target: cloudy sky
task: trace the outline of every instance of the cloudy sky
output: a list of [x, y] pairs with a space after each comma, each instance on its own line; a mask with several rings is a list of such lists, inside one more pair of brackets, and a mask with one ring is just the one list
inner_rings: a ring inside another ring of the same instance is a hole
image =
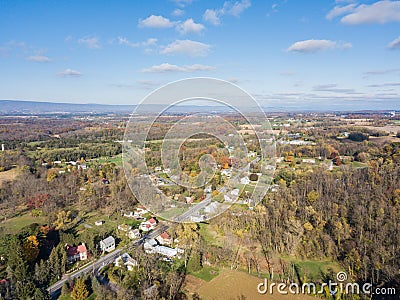
[[231, 81], [251, 93], [263, 106], [288, 108], [293, 107], [332, 109], [400, 109], [400, 1], [362, 1], [340, 0], [309, 1], [279, 0], [274, 1], [262, 0], [207, 1], [203, 0], [107, 1], [80, 1], [48, 0], [36, 1], [0, 0], [0, 99], [17, 99], [60, 102], [87, 103], [136, 104], [152, 90], [168, 82], [189, 77], [213, 77]]

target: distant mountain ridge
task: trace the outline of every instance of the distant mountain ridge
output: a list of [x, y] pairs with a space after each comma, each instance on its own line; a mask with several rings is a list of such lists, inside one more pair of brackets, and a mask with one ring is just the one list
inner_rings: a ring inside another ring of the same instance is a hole
[[[0, 115], [25, 115], [50, 114], [131, 114], [138, 105], [124, 105], [102, 104], [89, 103], [85, 104], [73, 103], [64, 103], [37, 101], [20, 100], [0, 100]], [[316, 112], [368, 112], [375, 111], [384, 112], [395, 111], [388, 109], [375, 110], [367, 109], [351, 109], [344, 107], [340, 110], [325, 109], [308, 105], [304, 105], [300, 107], [294, 106], [263, 106], [264, 113], [283, 112], [303, 112], [307, 113]], [[222, 113], [231, 112], [232, 110], [225, 106], [178, 105], [168, 109], [168, 112], [182, 114], [189, 113]], [[166, 105], [158, 104], [153, 104], [149, 105], [142, 105], [139, 111], [146, 113], [158, 113], [164, 109]], [[243, 109], [252, 112], [259, 112], [259, 108], [252, 107], [248, 107]], [[400, 111], [396, 109], [396, 114]]]
[[30, 101], [16, 100], [0, 100], [0, 114], [28, 114], [51, 113], [127, 113], [132, 112], [135, 107], [134, 105], [119, 105], [97, 104], [83, 104], [67, 103], [45, 102]]
[[[30, 101], [20, 100], [0, 100], [0, 115], [16, 115], [20, 114], [24, 115], [45, 114], [77, 114], [82, 113], [89, 114], [87, 113], [98, 114], [131, 114], [138, 105], [121, 105], [99, 104], [87, 104], [65, 103]], [[167, 110], [175, 113], [198, 112], [226, 112], [227, 108], [224, 106], [207, 106], [185, 105], [180, 105], [178, 106], [174, 106], [170, 109]], [[164, 109], [165, 105], [150, 104], [152, 105], [147, 105], [141, 106], [141, 111], [147, 113], [158, 112]]]

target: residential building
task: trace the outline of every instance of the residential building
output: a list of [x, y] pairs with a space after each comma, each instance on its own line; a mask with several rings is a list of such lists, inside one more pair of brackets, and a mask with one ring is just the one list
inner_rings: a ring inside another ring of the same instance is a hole
[[87, 259], [88, 257], [88, 251], [84, 243], [80, 244], [82, 245], [75, 246], [71, 246], [67, 244], [66, 243], [66, 247], [68, 262], [71, 263], [78, 261], [82, 261]]
[[209, 205], [205, 206], [204, 211], [204, 212], [208, 214], [213, 213], [215, 213], [218, 209], [218, 204], [215, 202], [210, 203]]
[[315, 164], [316, 162], [314, 158], [306, 158], [301, 160], [303, 161], [301, 162], [311, 164]]
[[135, 268], [134, 267], [138, 266], [138, 265], [137, 261], [132, 258], [128, 253], [123, 253], [123, 254], [119, 256], [115, 259], [114, 263], [116, 267], [121, 267], [122, 265], [122, 264], [126, 266], [129, 271], [131, 271]]
[[171, 245], [173, 240], [172, 239], [170, 235], [166, 232], [164, 232], [155, 239], [162, 245]]
[[110, 252], [114, 250], [115, 248], [115, 239], [111, 236], [110, 236], [106, 238], [105, 239], [100, 241], [100, 249], [104, 252]]
[[177, 250], [169, 247], [163, 246], [155, 246], [154, 248], [154, 252], [168, 257], [171, 258], [175, 257], [177, 254]]
[[240, 182], [242, 184], [249, 184], [250, 182], [250, 180], [248, 176], [246, 176], [242, 178], [241, 177]]
[[154, 229], [157, 225], [157, 220], [153, 218], [150, 219], [146, 221], [141, 223], [140, 225], [140, 229], [143, 231], [147, 232]]
[[141, 236], [139, 229], [132, 229], [134, 230], [129, 230], [128, 233], [128, 237], [131, 239], [139, 239]]

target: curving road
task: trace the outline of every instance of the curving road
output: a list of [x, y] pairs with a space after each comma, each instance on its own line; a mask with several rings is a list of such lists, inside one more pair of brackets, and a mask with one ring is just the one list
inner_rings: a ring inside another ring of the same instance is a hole
[[110, 253], [106, 255], [101, 257], [97, 260], [89, 264], [83, 268], [69, 275], [64, 275], [63, 278], [58, 281], [49, 287], [47, 290], [52, 298], [55, 298], [61, 291], [62, 285], [70, 279], [74, 279], [82, 275], [90, 273], [97, 274], [100, 269], [111, 263], [119, 256], [125, 252], [129, 251], [139, 246], [144, 243], [147, 239], [151, 239], [156, 237], [169, 228], [170, 227], [164, 224], [160, 224], [155, 230], [145, 235], [140, 239], [135, 241], [128, 245], [122, 248], [117, 249]]

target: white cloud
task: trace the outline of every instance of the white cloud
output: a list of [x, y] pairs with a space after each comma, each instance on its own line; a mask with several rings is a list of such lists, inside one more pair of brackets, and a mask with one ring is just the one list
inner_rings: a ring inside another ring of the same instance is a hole
[[115, 87], [120, 88], [134, 88], [134, 85], [132, 84], [120, 83], [116, 83], [118, 84], [111, 84], [109, 85]]
[[234, 77], [229, 77], [231, 78], [228, 78], [225, 80], [234, 84], [240, 83], [239, 82], [240, 80], [238, 78]]
[[331, 20], [335, 18], [336, 17], [349, 13], [354, 11], [356, 7], [356, 4], [349, 4], [345, 6], [336, 6], [326, 15], [326, 19]]
[[390, 22], [400, 22], [400, 1], [394, 1], [382, 0], [384, 1], [379, 1], [372, 4], [364, 4], [360, 5], [356, 8], [354, 12], [345, 16], [341, 20], [341, 22], [350, 25], [366, 24], [370, 24], [375, 23], [382, 24]]
[[189, 40], [177, 40], [172, 43], [164, 47], [160, 52], [162, 54], [180, 54], [187, 55], [192, 57], [205, 56], [207, 55], [211, 47], [210, 45], [195, 41]]
[[343, 43], [330, 40], [321, 40], [309, 39], [311, 40], [298, 41], [291, 45], [287, 50], [288, 52], [311, 53], [328, 50], [335, 49], [347, 49], [352, 47], [353, 46], [349, 43]]
[[162, 16], [152, 15], [147, 18], [143, 20], [139, 20], [139, 27], [159, 28], [169, 28], [174, 26], [174, 22], [172, 22], [167, 18], [166, 18]]
[[48, 57], [43, 55], [33, 55], [35, 56], [31, 56], [27, 58], [27, 60], [36, 62], [41, 63], [51, 62], [53, 60]]
[[368, 87], [378, 88], [387, 87], [396, 87], [400, 86], [400, 82], [396, 82], [394, 83], [388, 83], [376, 84], [372, 84], [366, 86]]
[[155, 38], [150, 38], [145, 41], [141, 42], [134, 43], [129, 41], [127, 38], [123, 37], [118, 37], [117, 40], [118, 40], [118, 44], [123, 45], [125, 45], [131, 47], [146, 47], [156, 45], [156, 44], [158, 40]]
[[67, 68], [69, 69], [66, 69], [58, 74], [59, 76], [64, 77], [79, 77], [83, 75], [81, 72], [74, 70]]
[[13, 40], [9, 41], [5, 44], [5, 45], [13, 47], [18, 47], [25, 48], [27, 46], [25, 42]]
[[184, 7], [191, 4], [193, 0], [173, 0], [171, 1], [175, 2], [175, 4], [181, 7]]
[[189, 72], [204, 71], [210, 71], [215, 69], [216, 68], [211, 66], [198, 64], [194, 64], [192, 65], [183, 67]]
[[322, 85], [317, 85], [313, 87], [313, 91], [327, 92], [340, 93], [351, 94], [355, 92], [355, 90], [354, 89], [340, 88], [339, 88], [337, 84], [324, 84]]
[[251, 4], [250, 0], [241, 0], [239, 1], [225, 1], [222, 8], [218, 9], [207, 9], [203, 15], [203, 19], [208, 22], [214, 25], [219, 25], [221, 21], [221, 17], [225, 15], [230, 15], [238, 17], [248, 8], [252, 5]]
[[335, 3], [339, 4], [342, 3], [353, 3], [357, 1], [355, 0], [335, 0]]
[[220, 23], [219, 13], [216, 10], [208, 9], [204, 12], [203, 19], [207, 22], [211, 23], [213, 25], [219, 25]]
[[155, 38], [150, 38], [148, 39], [144, 42], [141, 43], [142, 46], [149, 46], [156, 45], [156, 44], [158, 40]]
[[210, 71], [215, 69], [214, 67], [206, 65], [197, 64], [182, 66], [166, 63], [164, 63], [159, 65], [155, 65], [149, 68], [141, 70], [143, 71], [141, 72], [150, 73], [156, 73], [177, 72], [189, 72], [206, 71]]
[[98, 38], [94, 37], [86, 37], [78, 39], [78, 44], [82, 44], [91, 49], [99, 49], [100, 47], [99, 41]]
[[390, 49], [400, 49], [400, 36], [394, 40], [393, 41], [389, 43], [387, 47]]
[[394, 69], [390, 69], [374, 70], [368, 71], [363, 73], [363, 78], [367, 78], [371, 76], [383, 75], [390, 74], [396, 73], [394, 74], [400, 73], [400, 68], [392, 68]]
[[191, 17], [190, 19], [188, 19], [184, 22], [180, 24], [178, 24], [176, 28], [181, 34], [194, 33], [200, 33], [205, 28], [204, 25], [203, 25], [199, 23], [195, 23]]
[[251, 6], [251, 4], [250, 0], [242, 0], [240, 1], [233, 2], [227, 1], [225, 2], [222, 9], [223, 14], [233, 15], [234, 16], [238, 16], [245, 10]]
[[172, 13], [173, 16], [181, 16], [185, 13], [184, 10], [180, 9], [175, 9]]
[[152, 80], [138, 80], [137, 83], [145, 87], [149, 88], [153, 88], [157, 86], [160, 86], [161, 84], [162, 83]]

